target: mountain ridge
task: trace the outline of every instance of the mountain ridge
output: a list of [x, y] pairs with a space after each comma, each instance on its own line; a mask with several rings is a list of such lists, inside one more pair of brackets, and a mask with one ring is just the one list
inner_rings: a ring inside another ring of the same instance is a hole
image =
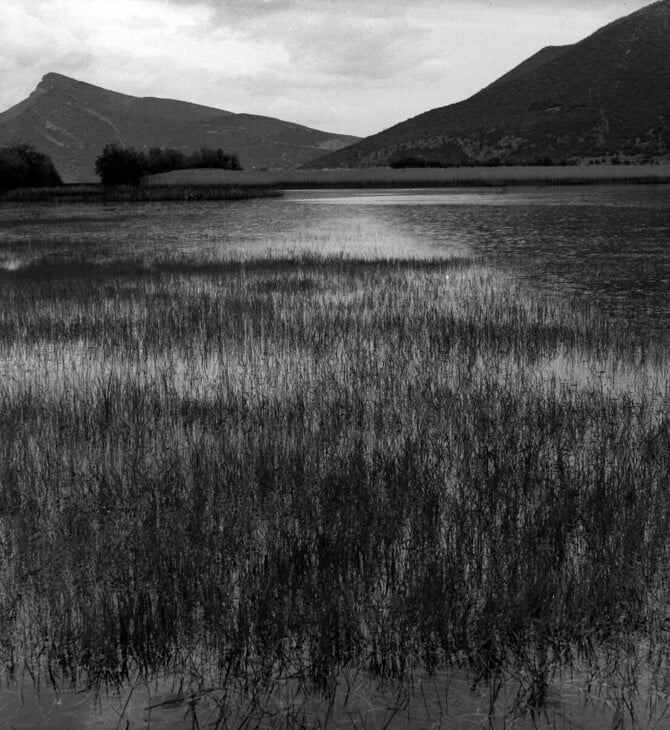
[[444, 164], [469, 164], [494, 160], [511, 164], [527, 164], [542, 158], [550, 158], [555, 162], [568, 158], [597, 158], [611, 156], [638, 157], [640, 161], [667, 158], [670, 141], [670, 96], [667, 91], [670, 83], [670, 0], [661, 0], [600, 28], [582, 40], [566, 46], [550, 46], [542, 49], [466, 100], [432, 109], [371, 136], [352, 146], [309, 163], [309, 167], [351, 167], [387, 165], [402, 157], [419, 157]]
[[0, 144], [28, 143], [49, 155], [66, 182], [84, 182], [97, 180], [93, 165], [105, 144], [112, 143], [144, 149], [152, 147], [173, 147], [188, 152], [204, 147], [222, 148], [227, 152], [237, 154], [243, 167], [291, 168], [299, 166], [329, 151], [346, 146], [360, 138], [326, 132], [267, 116], [239, 113], [179, 100], [156, 97], [137, 97], [107, 89], [54, 72], [46, 73], [29, 96], [0, 114]]

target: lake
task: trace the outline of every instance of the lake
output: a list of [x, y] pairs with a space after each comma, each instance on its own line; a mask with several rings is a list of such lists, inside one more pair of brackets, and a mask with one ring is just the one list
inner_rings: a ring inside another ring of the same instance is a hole
[[541, 290], [586, 299], [608, 315], [625, 320], [649, 333], [667, 335], [670, 327], [670, 191], [667, 185], [582, 186], [445, 190], [352, 190], [287, 192], [284, 198], [228, 203], [115, 204], [78, 206], [0, 206], [0, 265], [10, 269], [43, 257], [58, 261], [73, 256], [95, 260], [129, 256], [143, 258], [184, 255], [211, 258], [262, 255], [281, 252], [343, 253], [354, 256], [426, 257], [463, 255], [477, 257]]
[[[236, 202], [79, 205], [0, 205], [0, 339], [1, 547], [0, 647], [25, 646], [77, 678], [79, 650], [99, 669], [100, 697], [63, 685], [56, 695], [43, 683], [38, 694], [19, 654], [0, 691], [0, 726], [33, 728], [188, 727], [226, 721], [231, 728], [330, 717], [335, 727], [488, 727], [490, 688], [483, 680], [474, 692], [465, 653], [432, 676], [423, 675], [420, 654], [440, 632], [431, 607], [445, 607], [446, 644], [489, 647], [527, 632], [515, 647], [518, 673], [498, 688], [507, 707], [533, 691], [533, 671], [548, 678], [543, 711], [491, 719], [491, 727], [611, 727], [623, 706], [661, 716], [667, 702], [667, 584], [663, 564], [670, 536], [667, 361], [627, 346], [652, 341], [662, 355], [670, 337], [670, 187], [638, 185], [442, 190], [295, 190], [281, 198]], [[341, 661], [321, 639], [324, 625], [337, 635], [343, 657], [361, 636], [391, 666], [415, 652], [414, 692], [397, 693], [354, 662], [336, 679], [334, 709], [306, 691], [297, 673], [253, 707], [234, 702], [247, 689], [240, 677], [227, 695], [200, 672], [222, 646], [244, 646], [228, 666], [263, 677], [263, 649], [285, 670], [273, 641], [291, 657]], [[539, 307], [537, 294], [586, 304], [626, 331], [626, 344], [618, 352], [605, 328], [585, 323], [579, 307]], [[356, 259], [356, 267], [303, 260], [296, 271], [251, 265], [261, 259], [323, 254]], [[118, 695], [105, 695], [130, 653], [152, 678], [137, 677]], [[85, 266], [86, 283], [68, 275], [82, 264], [139, 263], [97, 274]], [[189, 268], [185, 265], [243, 259], [250, 270]], [[550, 658], [575, 648], [568, 669], [542, 675]], [[492, 638], [475, 606], [484, 606], [504, 630]], [[560, 642], [576, 614], [586, 628], [570, 645]], [[378, 259], [425, 261], [427, 266], [374, 268]], [[643, 615], [654, 635], [621, 633]], [[607, 604], [613, 621], [599, 624], [593, 607]], [[303, 631], [293, 614], [299, 611], [311, 629]], [[426, 501], [407, 497], [409, 483]], [[592, 639], [603, 653], [588, 654]]]

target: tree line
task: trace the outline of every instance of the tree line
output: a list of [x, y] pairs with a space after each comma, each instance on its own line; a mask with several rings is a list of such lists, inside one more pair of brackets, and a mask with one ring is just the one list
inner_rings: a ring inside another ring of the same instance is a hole
[[103, 185], [138, 185], [142, 177], [174, 170], [194, 168], [211, 168], [231, 170], [242, 170], [237, 154], [226, 153], [220, 148], [215, 149], [203, 148], [188, 155], [177, 149], [153, 147], [147, 153], [131, 148], [125, 148], [115, 144], [107, 144], [95, 163], [95, 170]]
[[[138, 185], [142, 176], [190, 168], [212, 168], [234, 170], [242, 170], [237, 154], [225, 153], [222, 149], [202, 148], [188, 155], [177, 149], [153, 147], [146, 152], [114, 144], [107, 144], [95, 163], [95, 170], [103, 185]], [[19, 188], [55, 187], [64, 184], [51, 158], [27, 144], [18, 144], [13, 146], [0, 147], [0, 193]]]
[[19, 187], [52, 187], [62, 185], [62, 180], [51, 159], [46, 155], [25, 144], [15, 145], [15, 146], [0, 148], [0, 193]]

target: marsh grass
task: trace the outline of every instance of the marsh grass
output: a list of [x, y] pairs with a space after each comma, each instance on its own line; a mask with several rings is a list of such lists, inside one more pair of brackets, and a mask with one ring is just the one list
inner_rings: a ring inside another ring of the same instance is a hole
[[[0, 273], [0, 587], [0, 651], [9, 676], [27, 672], [60, 687], [121, 688], [165, 674], [180, 681], [177, 703], [207, 696], [220, 726], [411, 727], [421, 692], [429, 721], [450, 727], [459, 713], [449, 706], [449, 676], [485, 700], [479, 721], [521, 717], [542, 723], [562, 687], [604, 698], [611, 726], [657, 722], [667, 709], [670, 516], [670, 378], [667, 349], [574, 303], [542, 298], [472, 260], [350, 258], [305, 256], [203, 262], [182, 260], [39, 263]], [[383, 687], [394, 711], [367, 716], [355, 699], [363, 686]], [[426, 701], [430, 677], [443, 678]]]
[[126, 185], [108, 186], [79, 184], [62, 186], [55, 188], [20, 188], [0, 194], [0, 201], [19, 203], [42, 202], [61, 203], [141, 202], [189, 201], [246, 200], [257, 198], [278, 197], [282, 195], [281, 191], [272, 185], [260, 183], [250, 184], [237, 184], [233, 182], [192, 184], [185, 183], [163, 184], [155, 184], [151, 186], [134, 186]]
[[277, 185], [281, 188], [314, 188], [417, 187], [443, 187], [521, 185], [562, 185], [619, 183], [666, 184], [670, 181], [670, 165], [641, 164], [635, 165], [516, 166], [397, 169], [382, 167], [283, 170], [269, 171], [252, 170], [237, 172], [209, 169], [178, 170], [146, 177], [147, 185], [244, 183]]

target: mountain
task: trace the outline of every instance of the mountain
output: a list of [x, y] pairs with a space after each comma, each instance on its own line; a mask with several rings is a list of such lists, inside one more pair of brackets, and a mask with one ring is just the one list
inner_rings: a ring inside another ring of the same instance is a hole
[[341, 151], [330, 154], [305, 166], [318, 168], [355, 167], [387, 165], [401, 158], [416, 157], [448, 164], [459, 164], [497, 160], [523, 164], [543, 160], [582, 159], [618, 155], [638, 161], [667, 158], [670, 147], [670, 0], [661, 0], [606, 26], [575, 45], [545, 48], [484, 89], [465, 101], [429, 111], [385, 130]]
[[237, 154], [243, 167], [291, 168], [355, 142], [360, 138], [325, 132], [268, 117], [244, 114], [173, 100], [153, 98], [139, 98], [111, 91], [55, 73], [47, 73], [28, 98], [0, 114], [0, 145], [27, 142], [51, 157], [65, 182], [97, 181], [94, 169], [95, 160], [107, 142], [143, 149], [154, 147], [171, 147], [190, 152], [202, 147], [219, 148]]

